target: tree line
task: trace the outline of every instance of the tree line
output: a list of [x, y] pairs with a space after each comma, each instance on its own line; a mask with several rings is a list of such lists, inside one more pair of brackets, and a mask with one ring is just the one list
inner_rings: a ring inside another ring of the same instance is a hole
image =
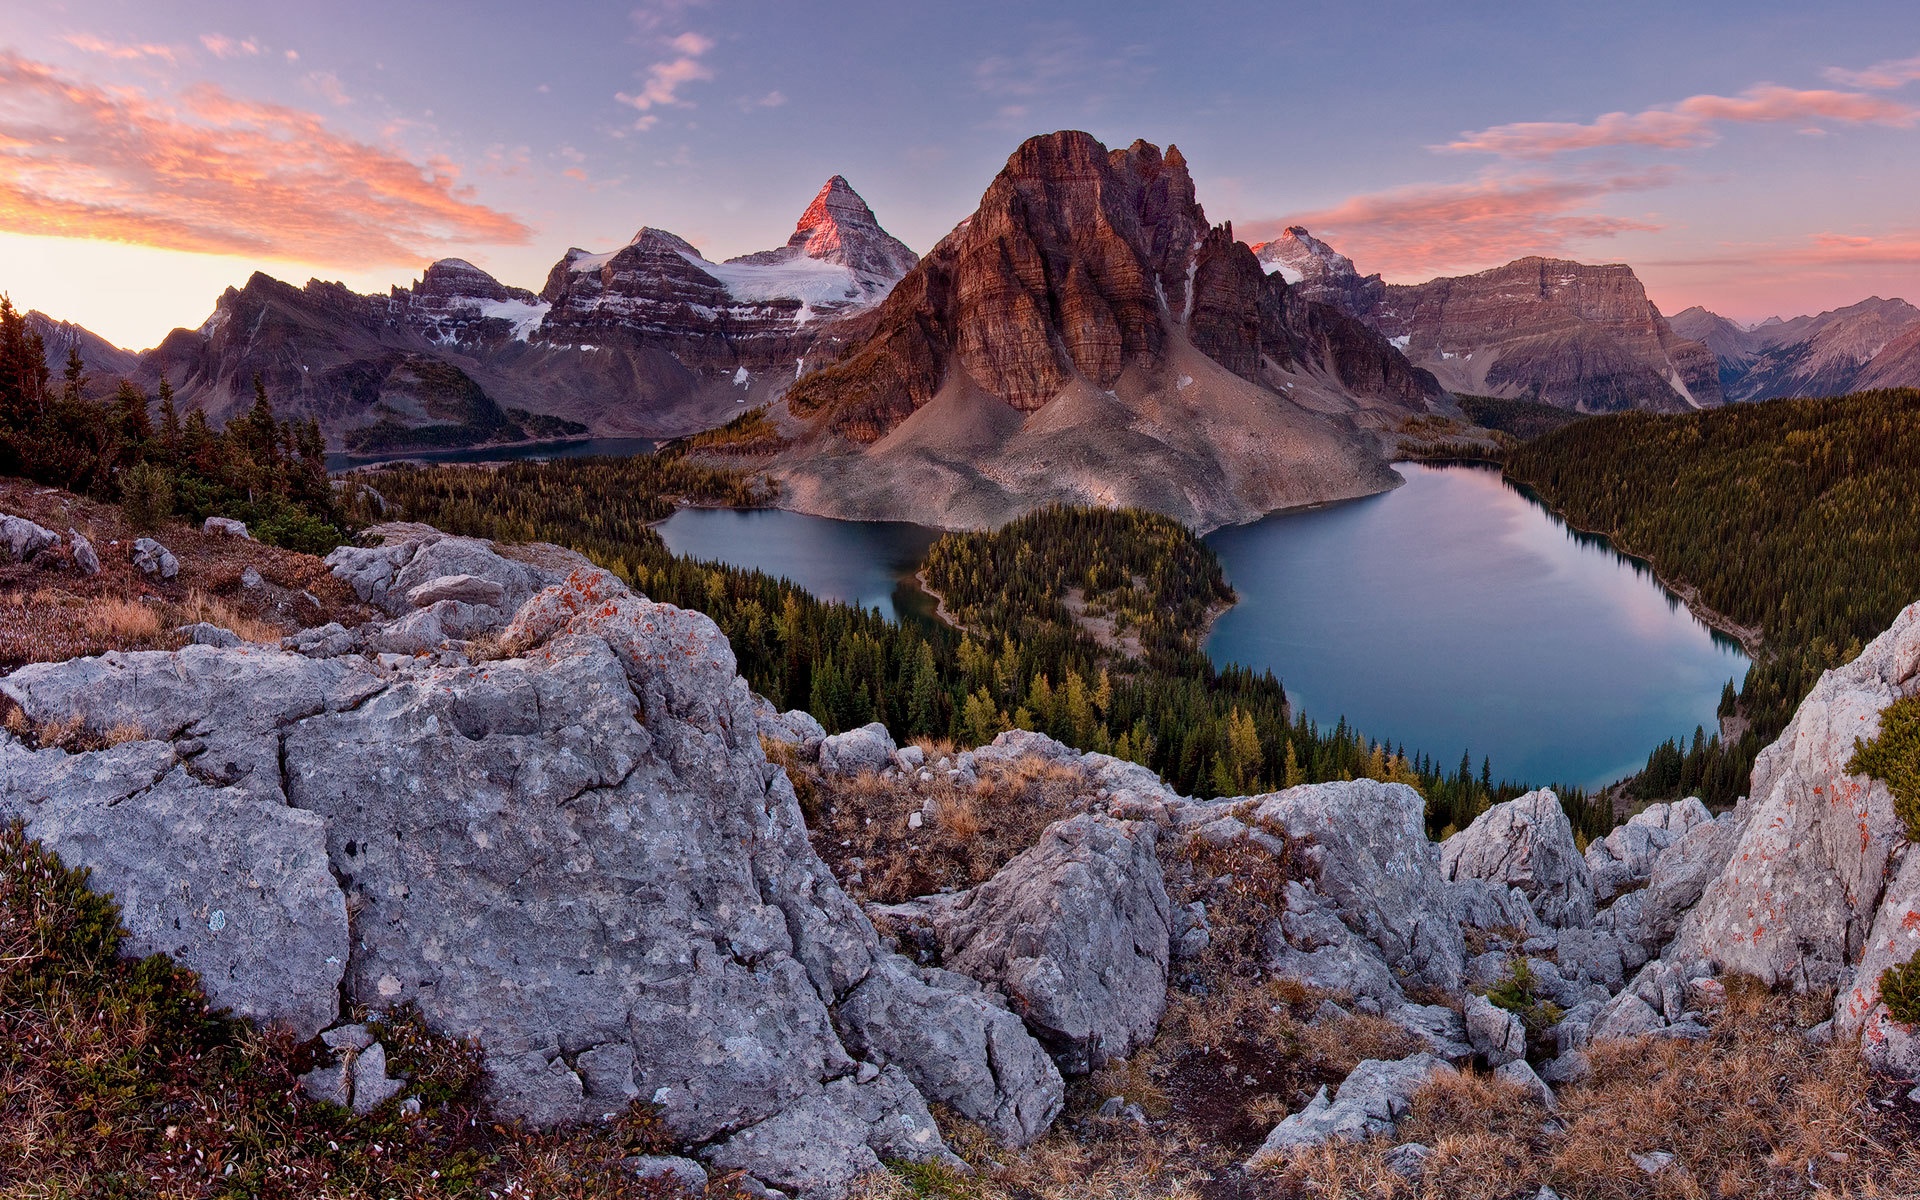
[[1778, 400], [1678, 415], [1627, 413], [1589, 418], [1518, 447], [1508, 454], [1505, 469], [1578, 528], [1605, 534], [1621, 551], [1650, 560], [1663, 577], [1693, 586], [1705, 606], [1761, 633], [1762, 647], [1740, 691], [1723, 695], [1720, 715], [1741, 717], [1746, 728], [1730, 743], [1698, 729], [1687, 746], [1677, 740], [1655, 749], [1637, 786], [1646, 799], [1698, 793], [1712, 804], [1729, 804], [1746, 790], [1755, 754], [1778, 736], [1821, 672], [1854, 658], [1920, 590], [1920, 389], [1894, 389], [1818, 400]]
[[325, 467], [324, 443], [317, 423], [278, 420], [263, 386], [256, 380], [254, 405], [216, 431], [197, 407], [182, 413], [164, 376], [154, 398], [124, 379], [111, 399], [90, 399], [87, 374], [75, 346], [56, 382], [47, 363], [44, 342], [6, 297], [0, 297], [0, 472], [121, 503], [134, 525], [151, 529], [174, 515], [194, 522], [215, 514], [245, 520], [260, 541], [322, 554], [346, 536]]

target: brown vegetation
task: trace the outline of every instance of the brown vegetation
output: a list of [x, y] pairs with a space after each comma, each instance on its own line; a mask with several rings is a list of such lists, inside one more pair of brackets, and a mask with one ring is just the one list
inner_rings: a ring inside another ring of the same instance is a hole
[[[182, 643], [177, 627], [205, 620], [230, 630], [246, 641], [275, 645], [288, 632], [334, 620], [353, 625], [368, 615], [347, 585], [333, 577], [318, 557], [174, 523], [150, 532], [178, 557], [181, 571], [171, 582], [143, 576], [131, 563], [131, 545], [140, 534], [120, 508], [13, 479], [0, 479], [0, 511], [23, 516], [62, 535], [62, 545], [25, 563], [12, 563], [0, 552], [0, 671], [34, 661], [56, 661], [118, 649], [171, 649]], [[73, 528], [90, 540], [101, 563], [100, 574], [88, 577], [75, 565], [68, 529]], [[263, 587], [247, 589], [241, 575], [250, 566], [262, 576]]]

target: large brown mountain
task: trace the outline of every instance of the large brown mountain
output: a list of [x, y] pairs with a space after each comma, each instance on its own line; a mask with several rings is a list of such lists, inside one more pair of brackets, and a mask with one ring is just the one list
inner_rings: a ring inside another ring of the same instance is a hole
[[1352, 261], [1295, 226], [1277, 239], [1254, 247], [1264, 266], [1315, 298], [1333, 305], [1376, 329], [1452, 391], [1534, 400], [1581, 412], [1604, 412], [1632, 408], [1672, 412], [1721, 404], [1718, 363], [1709, 348], [1677, 333], [1652, 303], [1630, 267], [1531, 257], [1469, 276], [1440, 278], [1414, 285], [1385, 285], [1377, 275], [1360, 277]]
[[151, 390], [164, 374], [184, 403], [202, 408], [218, 423], [249, 404], [259, 377], [284, 415], [317, 418], [332, 446], [373, 452], [482, 444], [570, 433], [671, 437], [711, 427], [792, 382], [800, 361], [835, 321], [875, 305], [916, 261], [911, 250], [889, 235], [844, 179], [836, 175], [819, 191], [784, 246], [716, 264], [672, 233], [643, 228], [628, 245], [600, 255], [571, 249], [552, 270], [540, 294], [508, 286], [460, 258], [436, 261], [413, 286], [369, 296], [317, 279], [299, 288], [257, 272], [243, 287], [226, 290], [201, 328], [174, 331], [157, 347], [136, 357], [80, 329], [36, 317], [57, 367], [70, 344], [79, 344], [96, 392], [127, 375]]
[[1223, 226], [1208, 225], [1181, 152], [1140, 143], [1110, 152], [1088, 133], [1062, 132], [1031, 139], [1016, 150], [970, 217], [928, 254], [876, 310], [862, 317], [837, 360], [800, 380], [784, 394], [782, 418], [799, 442], [775, 463], [795, 507], [831, 515], [907, 519], [948, 526], [988, 525], [1051, 501], [1143, 505], [1204, 527], [1253, 517], [1283, 506], [1370, 493], [1394, 484], [1371, 432], [1446, 401], [1444, 391], [1365, 325], [1331, 308], [1296, 296]]
[[1707, 343], [1716, 355], [1721, 382], [1728, 400], [1740, 401], [1838, 395], [1871, 388], [1920, 385], [1920, 309], [1903, 300], [1874, 297], [1851, 306], [1784, 321], [1775, 319], [1749, 330], [1701, 307], [1686, 309], [1672, 320], [1676, 330]]

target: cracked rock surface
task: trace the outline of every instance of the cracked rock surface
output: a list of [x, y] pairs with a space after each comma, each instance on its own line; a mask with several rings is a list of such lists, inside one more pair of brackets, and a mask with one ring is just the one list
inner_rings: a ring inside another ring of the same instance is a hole
[[[341, 653], [329, 658], [251, 647], [128, 653], [26, 667], [0, 684], [31, 720], [136, 726], [148, 736], [91, 754], [38, 750], [0, 734], [0, 808], [120, 900], [136, 952], [167, 951], [200, 973], [215, 1002], [309, 1038], [340, 1021], [343, 1001], [382, 1009], [411, 1002], [436, 1029], [482, 1039], [495, 1109], [537, 1124], [583, 1119], [637, 1095], [655, 1102], [673, 1133], [724, 1162], [760, 1162], [760, 1147], [805, 1143], [812, 1128], [845, 1135], [827, 1158], [780, 1175], [803, 1195], [835, 1195], [847, 1165], [947, 1154], [922, 1097], [939, 1080], [970, 1079], [975, 1109], [1026, 1114], [999, 1130], [1012, 1141], [1035, 1136], [1059, 1109], [1060, 1076], [1019, 1022], [977, 993], [914, 970], [888, 952], [809, 845], [790, 782], [760, 751], [758, 707], [721, 632], [704, 616], [646, 600], [582, 559], [548, 548], [516, 558], [420, 527], [386, 527], [383, 546], [337, 552], [335, 569], [404, 622], [406, 595], [446, 604], [426, 583], [457, 575], [495, 583], [515, 611], [483, 618], [508, 652], [476, 662], [473, 645], [450, 637], [418, 655]], [[862, 1070], [836, 1028], [835, 1015], [858, 989], [863, 1044], [913, 1045], [913, 1054]], [[462, 582], [474, 600], [492, 589]]]

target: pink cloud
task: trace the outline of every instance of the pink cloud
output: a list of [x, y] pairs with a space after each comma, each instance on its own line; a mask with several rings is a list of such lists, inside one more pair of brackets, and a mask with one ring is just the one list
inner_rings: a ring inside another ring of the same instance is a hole
[[516, 218], [478, 203], [445, 161], [419, 165], [395, 152], [335, 134], [313, 113], [234, 97], [209, 84], [194, 85], [167, 102], [122, 87], [110, 90], [60, 75], [54, 68], [0, 50], [0, 229], [18, 233], [122, 242], [203, 253], [275, 257], [345, 268], [418, 261], [436, 244], [523, 244], [531, 231]]
[[1240, 233], [1252, 240], [1273, 236], [1288, 225], [1302, 224], [1356, 260], [1362, 269], [1398, 278], [1427, 277], [1445, 270], [1496, 265], [1527, 254], [1562, 255], [1580, 241], [1659, 229], [1649, 221], [1583, 211], [1607, 195], [1665, 185], [1673, 179], [1673, 171], [1659, 170], [1635, 174], [1572, 179], [1537, 176], [1488, 176], [1465, 183], [1416, 185], [1356, 196], [1330, 208], [1294, 214], [1280, 221], [1236, 223]]
[[635, 128], [644, 131], [658, 124], [659, 117], [649, 111], [657, 107], [691, 107], [693, 103], [679, 96], [680, 89], [692, 82], [711, 80], [714, 72], [699, 59], [714, 46], [713, 40], [698, 33], [689, 31], [670, 39], [667, 44], [679, 57], [653, 63], [648, 69], [644, 85], [637, 94], [617, 93], [615, 99], [634, 108], [643, 114], [635, 123]]
[[216, 57], [224, 59], [246, 56], [256, 56], [261, 53], [261, 48], [254, 39], [237, 39], [221, 34], [206, 34], [201, 36], [200, 41], [207, 51]]
[[1824, 74], [1830, 80], [1852, 87], [1885, 90], [1896, 89], [1920, 79], [1920, 55], [1904, 59], [1883, 61], [1858, 71], [1830, 67]]
[[1910, 127], [1920, 122], [1920, 110], [1882, 96], [1822, 89], [1794, 89], [1763, 83], [1732, 97], [1704, 94], [1637, 113], [1610, 112], [1590, 123], [1560, 122], [1519, 122], [1468, 133], [1435, 149], [1457, 152], [1486, 153], [1509, 158], [1540, 159], [1574, 151], [1604, 147], [1637, 146], [1678, 149], [1702, 146], [1717, 140], [1716, 123], [1798, 123], [1821, 120], [1843, 123]]
[[172, 46], [150, 43], [129, 44], [108, 42], [88, 34], [66, 35], [62, 40], [68, 44], [84, 52], [122, 61], [150, 58], [158, 59], [171, 64], [177, 63], [180, 51]]

